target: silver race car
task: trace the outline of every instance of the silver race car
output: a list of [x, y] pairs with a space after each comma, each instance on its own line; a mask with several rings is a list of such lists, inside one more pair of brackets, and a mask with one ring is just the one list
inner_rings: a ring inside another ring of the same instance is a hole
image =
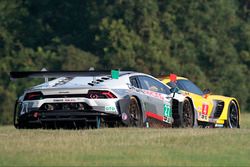
[[[60, 127], [66, 127], [71, 126], [75, 128], [84, 127], [95, 127], [97, 128], [106, 126], [111, 127], [119, 125], [132, 126], [137, 127], [150, 126], [153, 124], [148, 120], [156, 120], [162, 124], [172, 126], [174, 119], [174, 115], [179, 115], [182, 111], [182, 103], [184, 100], [184, 96], [178, 94], [172, 93], [168, 87], [155, 78], [147, 74], [128, 71], [123, 71], [114, 70], [110, 71], [66, 71], [62, 72], [50, 71], [18, 72], [10, 72], [11, 79], [24, 78], [45, 78], [45, 83], [33, 87], [24, 91], [23, 95], [18, 98], [15, 105], [14, 118], [14, 124], [16, 128], [51, 127], [55, 128]], [[49, 77], [54, 79], [49, 81]], [[173, 95], [175, 99], [173, 101]]]

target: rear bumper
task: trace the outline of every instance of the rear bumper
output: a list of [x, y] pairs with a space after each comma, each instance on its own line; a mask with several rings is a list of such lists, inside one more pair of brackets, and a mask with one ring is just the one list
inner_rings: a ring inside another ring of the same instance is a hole
[[18, 124], [25, 127], [32, 127], [33, 125], [38, 126], [42, 126], [46, 124], [52, 123], [54, 124], [58, 123], [62, 123], [62, 125], [66, 125], [67, 123], [72, 124], [77, 124], [80, 126], [85, 126], [92, 125], [98, 128], [103, 125], [121, 122], [121, 118], [120, 115], [103, 113], [96, 111], [92, 110], [88, 111], [65, 111], [61, 110], [55, 111], [57, 110], [51, 111], [45, 111], [33, 110], [18, 117], [17, 120]]

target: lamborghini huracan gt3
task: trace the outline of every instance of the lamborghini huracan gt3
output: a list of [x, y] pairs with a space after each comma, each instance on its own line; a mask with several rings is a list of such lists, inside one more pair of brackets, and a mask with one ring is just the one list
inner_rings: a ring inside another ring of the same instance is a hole
[[[147, 74], [128, 71], [121, 71], [114, 70], [110, 71], [68, 71], [62, 72], [50, 71], [10, 72], [11, 79], [24, 78], [45, 78], [45, 83], [33, 87], [24, 91], [24, 93], [17, 99], [14, 114], [14, 124], [16, 128], [51, 127], [72, 126], [76, 128], [81, 127], [97, 127], [122, 125], [139, 127], [148, 126], [147, 118], [153, 118], [165, 124], [171, 125], [174, 121], [172, 115], [172, 103], [173, 95], [168, 86], [162, 83], [157, 79]], [[175, 99], [181, 104], [185, 98], [181, 95], [175, 95]], [[176, 110], [181, 113], [181, 107]], [[49, 81], [49, 77], [54, 79]]]

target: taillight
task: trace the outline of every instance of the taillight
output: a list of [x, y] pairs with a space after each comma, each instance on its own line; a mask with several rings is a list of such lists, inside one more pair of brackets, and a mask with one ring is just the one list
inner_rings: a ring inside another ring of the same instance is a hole
[[30, 92], [32, 93], [27, 93], [24, 98], [24, 100], [38, 100], [43, 99], [43, 94], [40, 92]]
[[109, 91], [95, 90], [92, 90], [88, 91], [88, 98], [93, 99], [104, 99], [113, 98], [117, 98], [113, 93]]

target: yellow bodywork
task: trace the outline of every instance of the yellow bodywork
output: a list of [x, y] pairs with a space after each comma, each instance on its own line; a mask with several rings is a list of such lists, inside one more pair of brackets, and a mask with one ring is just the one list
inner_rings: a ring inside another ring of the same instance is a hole
[[[228, 108], [231, 101], [235, 101], [238, 107], [239, 115], [240, 117], [240, 110], [238, 101], [235, 98], [231, 97], [227, 97], [219, 95], [213, 95], [209, 94], [205, 95], [200, 95], [185, 91], [181, 90], [180, 92], [192, 101], [194, 109], [197, 113], [197, 119], [198, 121], [214, 123], [215, 124], [219, 124], [223, 125], [227, 119], [228, 117]], [[211, 117], [213, 111], [214, 105], [214, 100], [220, 100], [224, 102], [224, 106], [221, 114], [220, 117], [215, 119], [216, 118]], [[165, 84], [169, 83], [170, 81], [169, 77], [165, 76], [166, 77], [157, 78], [159, 79]], [[178, 77], [175, 79], [180, 80], [189, 80], [186, 78], [182, 77]]]

